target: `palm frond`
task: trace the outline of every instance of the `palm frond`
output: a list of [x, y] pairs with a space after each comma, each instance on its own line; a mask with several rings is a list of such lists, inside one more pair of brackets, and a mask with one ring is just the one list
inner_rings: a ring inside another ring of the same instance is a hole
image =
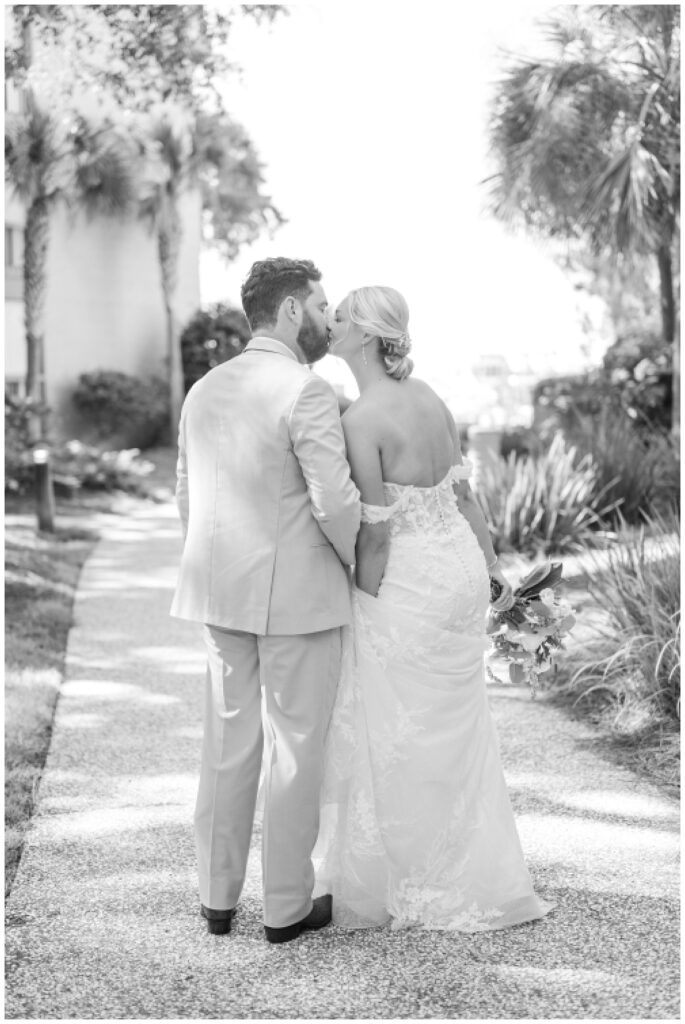
[[583, 222], [588, 224], [598, 217], [608, 213], [614, 222], [615, 241], [619, 251], [624, 252], [633, 248], [653, 247], [658, 240], [655, 236], [656, 227], [654, 219], [650, 214], [654, 206], [658, 204], [660, 191], [665, 190], [668, 194], [672, 185], [671, 177], [655, 156], [643, 146], [640, 139], [636, 136], [627, 147], [613, 158], [602, 173], [588, 188], [582, 211]]
[[50, 199], [65, 182], [61, 179], [60, 170], [67, 171], [63, 166], [64, 154], [58, 122], [52, 114], [35, 105], [28, 113], [7, 116], [5, 128], [5, 163], [6, 177], [12, 184], [15, 192], [23, 202], [29, 203], [37, 197]]
[[100, 214], [107, 216], [125, 216], [133, 210], [138, 192], [137, 162], [128, 140], [117, 134], [112, 134], [92, 147], [80, 160], [75, 175], [79, 199], [88, 216]]

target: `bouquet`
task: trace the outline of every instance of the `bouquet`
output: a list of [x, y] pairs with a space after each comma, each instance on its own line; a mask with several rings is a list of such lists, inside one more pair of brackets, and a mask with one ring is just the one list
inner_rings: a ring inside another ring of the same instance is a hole
[[[562, 562], [548, 562], [535, 568], [520, 581], [514, 592], [515, 603], [505, 612], [490, 612], [487, 631], [493, 642], [493, 656], [502, 658], [509, 662], [509, 678], [512, 683], [529, 683], [534, 697], [539, 675], [548, 671], [552, 664], [554, 652], [564, 647], [563, 641], [575, 624], [575, 610], [560, 599], [557, 592], [562, 581]], [[492, 599], [496, 599], [502, 588], [496, 580], [491, 580]], [[496, 677], [488, 667], [490, 678], [497, 681]]]

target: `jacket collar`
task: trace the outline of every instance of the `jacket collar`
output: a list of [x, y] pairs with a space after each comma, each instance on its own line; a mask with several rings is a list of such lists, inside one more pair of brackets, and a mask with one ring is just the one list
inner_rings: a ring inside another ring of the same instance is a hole
[[256, 336], [251, 339], [245, 347], [244, 352], [253, 352], [258, 351], [281, 355], [292, 359], [298, 361], [294, 352], [283, 343], [273, 338], [262, 336]]

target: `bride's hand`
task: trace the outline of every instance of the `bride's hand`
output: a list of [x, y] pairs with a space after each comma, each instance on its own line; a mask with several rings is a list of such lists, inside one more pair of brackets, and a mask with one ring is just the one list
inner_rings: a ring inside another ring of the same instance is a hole
[[501, 612], [506, 611], [511, 608], [514, 603], [513, 589], [499, 567], [499, 565], [495, 565], [489, 572], [490, 578], [496, 580], [501, 588], [501, 592], [496, 600], [490, 603], [492, 610], [496, 612]]

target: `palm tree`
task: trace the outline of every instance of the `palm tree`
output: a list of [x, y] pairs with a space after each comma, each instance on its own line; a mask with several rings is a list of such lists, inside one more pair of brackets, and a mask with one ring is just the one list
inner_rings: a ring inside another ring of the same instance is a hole
[[227, 259], [234, 258], [241, 245], [253, 241], [264, 227], [274, 230], [284, 221], [268, 197], [262, 193], [262, 170], [250, 138], [241, 126], [222, 113], [190, 113], [171, 101], [154, 108], [142, 124], [141, 146], [145, 150], [146, 167], [140, 205], [141, 215], [148, 220], [156, 237], [166, 324], [168, 373], [170, 404], [170, 440], [175, 440], [185, 393], [180, 330], [175, 302], [182, 231], [179, 203], [183, 191], [199, 187], [209, 235], [206, 241], [220, 249]]
[[166, 103], [153, 109], [145, 123], [146, 164], [140, 202], [140, 214], [149, 221], [156, 237], [162, 294], [165, 314], [170, 416], [170, 441], [174, 444], [184, 396], [184, 385], [179, 326], [175, 305], [175, 296], [178, 274], [178, 262], [182, 237], [182, 227], [178, 201], [182, 193], [192, 186], [197, 163], [197, 158], [194, 135], [194, 120], [174, 104]]
[[[96, 127], [81, 115], [58, 117], [39, 106], [29, 93], [26, 113], [6, 117], [6, 174], [26, 209], [24, 232], [24, 312], [27, 352], [26, 388], [29, 438], [33, 445], [48, 438], [48, 411], [45, 375], [44, 309], [47, 286], [46, 271], [51, 212], [59, 202], [81, 206], [88, 216], [98, 212], [116, 216], [129, 212], [136, 190], [132, 163], [125, 139], [108, 124]], [[54, 532], [54, 494], [49, 462], [36, 459], [36, 494], [39, 529]]]
[[61, 202], [81, 207], [90, 215], [98, 212], [114, 216], [124, 215], [130, 211], [136, 192], [135, 171], [131, 150], [124, 135], [108, 123], [96, 125], [84, 116], [73, 112], [67, 116], [59, 116], [39, 105], [33, 95], [28, 94], [27, 111], [7, 116], [5, 140], [6, 174], [26, 211], [24, 231], [24, 307], [27, 353], [26, 395], [34, 411], [31, 432], [34, 440], [46, 435], [44, 308], [47, 285], [46, 270], [51, 211]]
[[566, 7], [546, 22], [547, 36], [554, 54], [543, 60], [515, 60], [506, 73], [492, 112], [490, 135], [498, 170], [490, 179], [494, 212], [503, 219], [522, 220], [526, 227], [549, 237], [576, 240], [598, 252], [607, 249], [617, 256], [648, 253], [656, 258], [659, 276], [663, 339], [673, 350], [674, 390], [673, 426], [677, 432], [679, 405], [678, 315], [674, 273], [679, 224], [679, 146], [680, 124], [679, 87], [679, 10], [677, 5]]

